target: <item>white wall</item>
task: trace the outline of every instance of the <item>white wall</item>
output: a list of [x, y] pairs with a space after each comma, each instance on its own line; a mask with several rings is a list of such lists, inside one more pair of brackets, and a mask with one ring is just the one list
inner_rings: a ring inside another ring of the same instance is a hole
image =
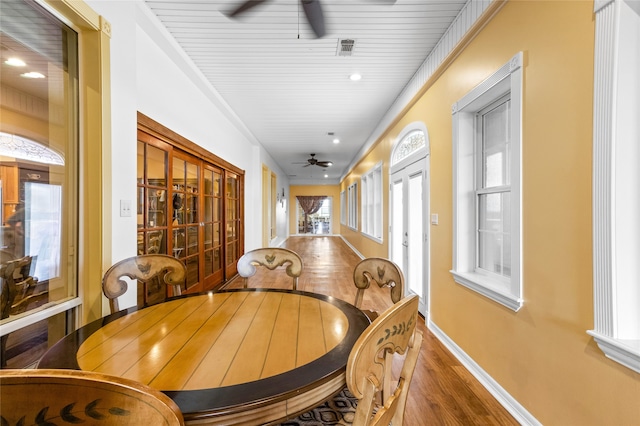
[[[255, 138], [207, 82], [145, 4], [140, 1], [121, 1], [87, 0], [87, 4], [111, 23], [111, 76], [112, 146], [106, 150], [105, 191], [106, 205], [111, 205], [112, 219], [106, 214], [105, 236], [110, 253], [103, 253], [105, 268], [119, 260], [136, 254], [136, 217], [119, 217], [120, 200], [131, 200], [135, 206], [136, 192], [136, 159], [137, 155], [136, 116], [138, 111], [245, 171], [245, 246], [247, 250], [261, 246], [262, 225], [261, 210], [249, 206], [260, 206], [259, 199], [261, 191], [261, 163], [265, 163], [277, 174], [278, 186], [283, 185], [288, 193], [288, 180]], [[288, 229], [286, 212], [278, 212], [278, 236], [284, 236]], [[125, 307], [135, 304], [135, 294], [131, 291], [123, 303]]]

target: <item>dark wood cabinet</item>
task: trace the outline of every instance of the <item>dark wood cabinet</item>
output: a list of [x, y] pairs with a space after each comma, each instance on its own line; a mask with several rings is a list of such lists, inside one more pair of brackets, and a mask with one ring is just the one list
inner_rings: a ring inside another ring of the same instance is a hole
[[244, 172], [221, 160], [139, 113], [138, 136], [138, 172], [137, 176], [138, 254], [153, 253], [169, 254], [181, 260], [187, 267], [186, 293], [191, 293], [214, 289], [237, 274], [237, 261], [244, 251], [243, 203], [244, 181]]

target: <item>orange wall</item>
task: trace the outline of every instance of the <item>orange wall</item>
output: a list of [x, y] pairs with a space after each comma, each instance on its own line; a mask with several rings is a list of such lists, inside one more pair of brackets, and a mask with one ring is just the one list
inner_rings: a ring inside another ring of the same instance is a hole
[[[637, 425], [640, 421], [640, 375], [607, 359], [585, 331], [593, 328], [591, 169], [594, 27], [593, 3], [588, 1], [526, 1], [510, 0], [433, 84], [398, 121], [378, 144], [341, 184], [343, 190], [366, 169], [365, 164], [389, 158], [391, 143], [408, 123], [418, 120], [425, 122], [431, 145], [430, 200], [432, 213], [439, 213], [439, 225], [431, 226], [430, 319], [471, 357], [533, 416], [546, 425]], [[452, 266], [452, 104], [507, 62], [518, 51], [524, 51], [523, 163], [523, 259], [524, 307], [517, 313], [455, 283], [449, 272]], [[377, 250], [375, 243], [349, 232], [342, 233], [363, 254]]]

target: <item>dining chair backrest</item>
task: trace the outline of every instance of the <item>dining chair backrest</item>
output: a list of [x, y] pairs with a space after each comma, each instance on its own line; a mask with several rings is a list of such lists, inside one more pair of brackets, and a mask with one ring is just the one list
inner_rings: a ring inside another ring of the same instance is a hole
[[[349, 357], [346, 370], [346, 380], [349, 391], [358, 399], [353, 425], [357, 426], [402, 425], [408, 392], [422, 342], [422, 333], [417, 329], [419, 296], [412, 295], [403, 299], [382, 313], [363, 333], [355, 343]], [[383, 390], [385, 382], [391, 382], [392, 378], [385, 363], [394, 361], [393, 357], [386, 356], [386, 353], [405, 355], [397, 384], [390, 393], [382, 398], [378, 397]], [[384, 403], [376, 408], [376, 402], [380, 400]]]
[[247, 289], [248, 283], [248, 278], [253, 276], [256, 272], [256, 266], [262, 266], [272, 271], [281, 266], [286, 264], [286, 274], [292, 278], [292, 282], [293, 290], [297, 290], [298, 279], [302, 273], [303, 265], [301, 257], [293, 251], [285, 248], [277, 248], [258, 248], [245, 253], [238, 261], [237, 266], [238, 273], [243, 279], [243, 287]]
[[[379, 288], [388, 287], [390, 291], [390, 296], [392, 303], [396, 303], [403, 298], [404, 292], [404, 276], [398, 265], [388, 259], [380, 258], [365, 258], [355, 266], [353, 278], [357, 290], [354, 305], [361, 309], [365, 292], [374, 282]], [[378, 315], [377, 312], [364, 310], [365, 314], [373, 321]]]
[[[166, 299], [166, 287], [171, 287], [173, 296], [180, 295], [186, 279], [187, 271], [185, 265], [178, 259], [168, 255], [160, 254], [145, 254], [124, 259], [116, 263], [108, 269], [104, 275], [102, 282], [103, 293], [109, 299], [110, 307], [112, 313], [119, 311], [118, 298], [127, 291], [128, 283], [121, 278], [126, 277], [138, 281], [138, 308]], [[149, 297], [150, 291], [150, 285], [155, 281], [160, 283], [161, 300], [154, 300]]]
[[184, 425], [183, 416], [175, 402], [163, 393], [146, 385], [126, 379], [97, 373], [74, 370], [22, 369], [20, 370], [0, 370], [0, 400], [3, 408], [0, 413], [2, 424], [65, 424], [82, 423], [89, 424], [135, 426], [146, 424], [153, 425], [178, 426]]

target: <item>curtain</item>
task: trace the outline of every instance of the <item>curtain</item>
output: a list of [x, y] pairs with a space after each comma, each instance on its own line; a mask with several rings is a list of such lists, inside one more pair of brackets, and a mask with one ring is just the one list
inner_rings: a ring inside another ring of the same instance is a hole
[[323, 202], [327, 197], [325, 196], [296, 196], [299, 203], [305, 214], [304, 217], [304, 233], [308, 232], [307, 231], [308, 219], [308, 215], [313, 214], [319, 211], [321, 207]]

